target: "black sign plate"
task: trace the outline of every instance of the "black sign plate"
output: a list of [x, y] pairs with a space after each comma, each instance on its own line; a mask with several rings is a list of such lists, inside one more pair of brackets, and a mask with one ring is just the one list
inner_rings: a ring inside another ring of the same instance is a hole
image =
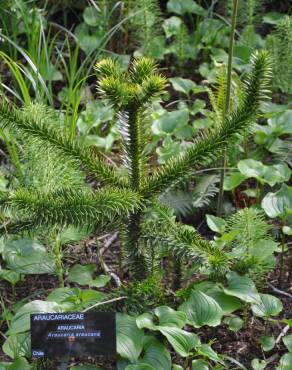
[[31, 347], [32, 357], [37, 358], [44, 357], [53, 358], [76, 357], [82, 357], [87, 356], [96, 357], [100, 355], [110, 357], [116, 356], [116, 335], [115, 314], [110, 312], [81, 313], [75, 312], [73, 313], [43, 313], [31, 315]]

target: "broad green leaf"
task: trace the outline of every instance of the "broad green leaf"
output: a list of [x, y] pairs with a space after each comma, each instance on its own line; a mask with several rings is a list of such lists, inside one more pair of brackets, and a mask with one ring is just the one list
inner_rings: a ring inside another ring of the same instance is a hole
[[5, 261], [8, 268], [16, 272], [23, 274], [51, 274], [55, 273], [55, 264], [54, 257], [46, 251], [46, 248], [38, 242], [29, 238], [24, 237], [24, 238], [13, 239], [11, 238], [7, 239], [4, 243], [3, 257]]
[[287, 335], [283, 337], [283, 341], [285, 345], [289, 352], [292, 352], [292, 334], [288, 335]]
[[99, 25], [100, 21], [100, 19], [99, 14], [97, 10], [94, 6], [88, 6], [90, 7], [86, 7], [83, 13], [83, 18], [85, 22], [86, 23], [90, 26], [95, 27]]
[[255, 359], [253, 359], [251, 363], [252, 367], [252, 369], [257, 370], [264, 370], [266, 368], [267, 364], [267, 362], [263, 360]]
[[211, 230], [220, 234], [223, 234], [225, 230], [226, 224], [224, 220], [221, 218], [208, 214], [206, 215], [207, 223], [208, 225]]
[[270, 239], [261, 239], [252, 245], [252, 246], [249, 250], [250, 255], [260, 260], [263, 260], [271, 256], [277, 251], [279, 246], [278, 243], [277, 243]]
[[264, 14], [263, 18], [263, 22], [266, 23], [273, 25], [277, 25], [283, 18], [285, 15], [285, 14], [278, 12], [269, 12], [265, 14]]
[[186, 109], [180, 109], [182, 110], [177, 110], [169, 112], [167, 112], [162, 116], [159, 119], [158, 125], [161, 131], [165, 132], [170, 134], [175, 132], [175, 130], [179, 129], [188, 124], [189, 116], [189, 111]]
[[159, 318], [159, 326], [163, 326], [174, 327], [183, 328], [186, 323], [187, 319], [186, 315], [184, 312], [180, 311], [176, 311], [173, 309], [167, 306], [160, 306], [154, 310], [155, 315]]
[[283, 306], [281, 301], [277, 297], [267, 294], [260, 294], [260, 298], [261, 300], [259, 304], [252, 304], [251, 308], [252, 308], [254, 315], [261, 317], [267, 317], [276, 316], [283, 310]]
[[78, 288], [71, 288], [66, 287], [62, 288], [57, 288], [55, 289], [48, 295], [47, 300], [50, 301], [54, 302], [61, 303], [69, 299], [74, 298], [79, 296], [80, 289]]
[[117, 351], [120, 356], [131, 361], [132, 362], [136, 362], [142, 351], [143, 347], [143, 341], [144, 335], [143, 331], [138, 328], [136, 324], [136, 320], [135, 318], [125, 314], [118, 313], [116, 316], [117, 340]]
[[213, 298], [219, 305], [221, 308], [224, 315], [229, 314], [241, 308], [241, 300], [236, 297], [225, 294], [222, 290], [223, 289], [217, 286], [218, 285], [213, 285], [205, 290], [201, 290], [204, 292], [209, 296]]
[[272, 132], [276, 134], [278, 136], [288, 134], [292, 134], [292, 129], [291, 125], [292, 119], [292, 110], [285, 110], [282, 114], [278, 114], [274, 117], [270, 118], [268, 121], [269, 126], [272, 130]]
[[144, 355], [140, 362], [146, 363], [152, 366], [156, 370], [171, 370], [171, 357], [169, 353], [163, 344], [156, 338], [152, 336], [145, 336], [143, 346], [143, 351]]
[[31, 370], [32, 368], [31, 364], [30, 366], [29, 364], [25, 358], [21, 357], [14, 360], [12, 364], [10, 364], [7, 368], [7, 370]]
[[264, 351], [269, 351], [273, 349], [275, 345], [275, 338], [271, 336], [261, 336], [260, 339], [261, 346]]
[[196, 87], [196, 85], [192, 80], [179, 77], [173, 77], [175, 78], [170, 78], [169, 81], [171, 82], [174, 89], [175, 90], [179, 92], [181, 92], [187, 95], [189, 95], [192, 90]]
[[85, 365], [81, 365], [73, 366], [73, 367], [69, 369], [72, 370], [103, 370], [99, 367], [97, 367], [93, 365], [87, 364]]
[[[287, 235], [291, 236], [292, 234], [292, 228], [288, 226], [283, 226], [282, 228], [282, 232], [286, 235]], [[1, 274], [1, 270], [0, 272]]]
[[182, 366], [175, 364], [174, 364], [172, 368], [172, 370], [184, 370]]
[[285, 184], [283, 184], [281, 188], [277, 192], [273, 193], [269, 193], [263, 198], [261, 206], [269, 217], [273, 218], [280, 217], [284, 217], [288, 215], [292, 214], [292, 187], [290, 187]]
[[209, 359], [213, 360], [215, 362], [222, 362], [217, 353], [212, 349], [210, 345], [206, 344], [202, 344], [198, 349], [198, 353], [208, 358]]
[[247, 178], [255, 178], [261, 183], [268, 183], [271, 187], [278, 183], [288, 181], [291, 175], [291, 171], [286, 164], [279, 164], [267, 166], [262, 163], [253, 159], [240, 160], [237, 166], [240, 172]]
[[138, 364], [128, 365], [125, 370], [156, 370], [155, 368], [148, 364], [142, 363]]
[[228, 295], [234, 296], [240, 299], [245, 302], [252, 303], [260, 303], [261, 299], [253, 281], [249, 278], [245, 276], [241, 276], [234, 272], [230, 272], [227, 274], [228, 288], [223, 288], [223, 291]]
[[48, 302], [39, 300], [35, 300], [26, 304], [20, 308], [12, 318], [11, 325], [7, 333], [9, 335], [22, 333], [28, 331], [30, 328], [30, 315], [38, 313], [53, 313], [62, 311], [61, 306], [55, 302]]
[[240, 330], [243, 326], [244, 322], [241, 318], [237, 317], [226, 317], [223, 322], [228, 325], [228, 328], [232, 331], [236, 332]]
[[139, 329], [143, 329], [144, 328], [152, 330], [158, 330], [157, 327], [158, 326], [154, 324], [153, 319], [153, 315], [149, 313], [143, 313], [136, 318], [136, 324]]
[[277, 368], [277, 370], [292, 370], [292, 352], [290, 352], [283, 355], [280, 360], [279, 365]]
[[0, 268], [0, 278], [1, 278], [7, 281], [11, 284], [14, 285], [21, 280], [21, 274], [17, 272], [11, 270], [1, 269], [1, 266]]
[[200, 327], [205, 325], [212, 326], [216, 326], [220, 324], [223, 313], [222, 309], [216, 301], [211, 297], [200, 291], [194, 290], [191, 294], [188, 300], [179, 307], [179, 310], [185, 312], [188, 320], [190, 324], [196, 327]]
[[8, 336], [2, 347], [4, 353], [8, 356], [13, 359], [20, 357], [30, 357], [30, 333], [20, 333], [22, 334], [12, 335]]
[[169, 0], [167, 4], [167, 8], [168, 12], [176, 13], [177, 14], [182, 15], [186, 13], [191, 13], [199, 15], [203, 15], [202, 16], [206, 14], [206, 10], [194, 1], [192, 0]]
[[164, 21], [163, 23], [163, 27], [166, 37], [168, 38], [178, 34], [181, 32], [181, 27], [183, 23], [181, 19], [179, 17], [173, 16]]
[[192, 362], [192, 366], [191, 370], [209, 370], [209, 367], [207, 362], [203, 360], [193, 360]]
[[183, 357], [187, 357], [191, 354], [191, 350], [194, 349], [198, 344], [199, 346], [200, 341], [197, 335], [183, 330], [175, 327], [164, 327], [160, 326], [159, 329], [162, 334], [166, 337], [168, 341], [172, 346], [175, 351], [181, 356]]
[[94, 278], [93, 276], [96, 271], [96, 266], [95, 264], [91, 264], [85, 265], [76, 264], [70, 268], [69, 273], [68, 280], [72, 282], [76, 283], [80, 285], [87, 285], [91, 287], [95, 287], [97, 288], [104, 287], [110, 280], [111, 279], [109, 275], [99, 275], [98, 277]]
[[238, 187], [246, 178], [246, 176], [239, 172], [234, 172], [229, 175], [225, 177], [224, 182], [224, 190], [227, 191], [231, 191]]

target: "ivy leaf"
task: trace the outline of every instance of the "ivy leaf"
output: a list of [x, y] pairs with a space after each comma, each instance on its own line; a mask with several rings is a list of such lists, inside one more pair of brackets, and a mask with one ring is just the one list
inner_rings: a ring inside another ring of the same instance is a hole
[[267, 352], [273, 349], [275, 345], [275, 340], [273, 336], [261, 336], [260, 338], [260, 342], [263, 350]]
[[195, 327], [200, 327], [205, 325], [212, 326], [217, 326], [220, 324], [223, 313], [222, 309], [216, 301], [211, 297], [200, 291], [195, 290], [191, 294], [188, 300], [179, 307], [179, 311], [180, 310], [186, 313], [189, 323]]
[[245, 276], [241, 276], [234, 272], [230, 272], [227, 274], [228, 288], [223, 288], [223, 291], [228, 295], [234, 296], [240, 299], [245, 302], [252, 303], [256, 304], [261, 302], [260, 296], [255, 286], [255, 285], [251, 279]]
[[76, 283], [80, 285], [87, 285], [91, 287], [95, 287], [97, 288], [104, 287], [110, 280], [111, 279], [109, 275], [100, 275], [96, 278], [93, 278], [93, 276], [96, 271], [96, 266], [95, 264], [91, 264], [85, 265], [76, 264], [70, 268], [68, 277], [68, 281]]
[[275, 316], [279, 314], [283, 309], [283, 306], [281, 301], [277, 297], [267, 294], [260, 294], [260, 298], [261, 300], [259, 304], [252, 304], [251, 308], [255, 316], [262, 317], [266, 317]]
[[287, 335], [283, 337], [283, 342], [290, 353], [291, 351], [292, 353], [292, 334], [288, 335]]
[[184, 312], [180, 311], [176, 311], [173, 309], [167, 306], [160, 306], [162, 307], [155, 308], [154, 312], [155, 314], [159, 319], [159, 326], [163, 326], [183, 328], [186, 323], [187, 319], [186, 315]]
[[208, 214], [206, 215], [207, 223], [208, 225], [211, 230], [220, 234], [223, 234], [225, 230], [226, 224], [224, 220], [221, 218]]
[[279, 217], [284, 217], [288, 215], [292, 214], [292, 187], [290, 187], [285, 184], [283, 184], [281, 188], [277, 192], [273, 193], [269, 193], [263, 198], [261, 206], [269, 217], [274, 218]]
[[117, 313], [116, 317], [117, 339], [117, 351], [120, 356], [131, 361], [132, 362], [136, 362], [142, 351], [143, 347], [143, 343], [144, 335], [143, 331], [138, 328], [136, 324], [136, 319], [126, 314]]

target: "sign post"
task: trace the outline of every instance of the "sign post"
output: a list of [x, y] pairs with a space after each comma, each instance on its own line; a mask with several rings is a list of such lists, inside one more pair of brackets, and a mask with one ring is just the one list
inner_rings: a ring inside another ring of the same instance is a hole
[[115, 313], [107, 312], [73, 312], [71, 313], [43, 313], [31, 315], [31, 352], [33, 358], [58, 358], [63, 360], [62, 369], [67, 369], [68, 363], [70, 357], [90, 357], [94, 358], [100, 356], [112, 358], [116, 356], [116, 332]]

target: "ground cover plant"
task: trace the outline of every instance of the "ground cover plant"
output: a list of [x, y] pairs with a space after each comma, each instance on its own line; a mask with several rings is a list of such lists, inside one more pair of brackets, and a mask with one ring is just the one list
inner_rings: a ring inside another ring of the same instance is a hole
[[[288, 370], [292, 368], [291, 322], [292, 276], [291, 237], [292, 233], [291, 136], [292, 130], [290, 65], [292, 8], [288, 1], [259, 1], [159, 0], [115, 1], [4, 0], [0, 12], [0, 136], [1, 140], [0, 185], [0, 313], [0, 369], [145, 370], [266, 369]], [[117, 358], [67, 358], [65, 364], [58, 359], [32, 359], [30, 352], [30, 313], [77, 312], [116, 311]]]

